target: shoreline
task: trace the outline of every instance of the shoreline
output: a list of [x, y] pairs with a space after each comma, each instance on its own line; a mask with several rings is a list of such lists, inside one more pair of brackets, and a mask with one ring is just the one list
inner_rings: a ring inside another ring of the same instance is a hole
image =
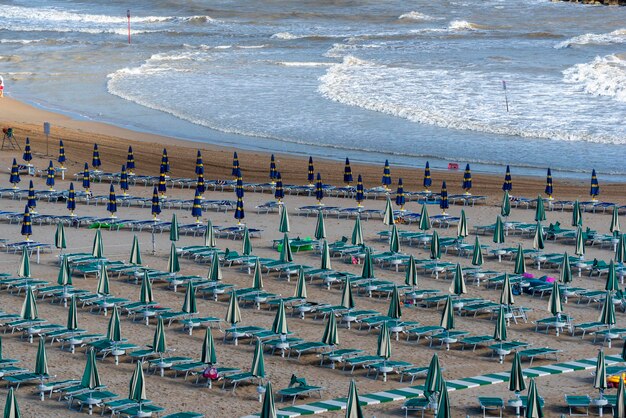
[[[91, 120], [79, 120], [67, 115], [36, 107], [6, 96], [0, 102], [0, 123], [3, 127], [12, 126], [21, 145], [26, 137], [30, 137], [34, 155], [45, 160], [57, 158], [59, 138], [64, 140], [69, 175], [82, 170], [84, 162], [90, 162], [93, 143], [98, 143], [104, 170], [117, 172], [126, 159], [127, 146], [133, 146], [138, 173], [157, 175], [163, 146], [168, 149], [173, 177], [194, 177], [196, 150], [200, 149], [204, 155], [205, 179], [229, 179], [233, 152], [237, 150], [244, 173], [244, 181], [268, 182], [270, 152], [242, 150], [231, 146], [221, 146], [166, 136], [150, 134]], [[307, 157], [283, 153], [275, 153], [278, 167], [286, 184], [305, 184], [307, 172]], [[487, 195], [489, 204], [500, 204], [504, 171], [501, 175], [473, 172], [474, 194]], [[588, 200], [589, 181], [573, 179], [562, 179], [554, 176], [555, 199], [575, 199]], [[405, 192], [422, 190], [423, 167], [408, 167], [395, 165], [391, 160], [392, 190], [396, 190], [397, 178], [403, 178]], [[532, 198], [543, 193], [546, 178], [516, 175], [513, 168], [513, 195]], [[342, 186], [344, 162], [328, 159], [314, 158], [315, 171], [321, 173], [323, 182]], [[464, 166], [457, 170], [446, 170], [432, 169], [433, 191], [439, 191], [442, 181], [446, 181], [449, 194], [460, 193]], [[352, 162], [352, 171], [355, 178], [362, 173], [365, 188], [381, 185], [383, 160], [378, 165]], [[599, 199], [619, 203], [626, 203], [621, 192], [622, 183], [609, 183], [606, 178], [600, 177], [601, 194]], [[52, 124], [49, 148], [49, 157], [45, 157], [45, 138], [42, 127], [44, 120]]]

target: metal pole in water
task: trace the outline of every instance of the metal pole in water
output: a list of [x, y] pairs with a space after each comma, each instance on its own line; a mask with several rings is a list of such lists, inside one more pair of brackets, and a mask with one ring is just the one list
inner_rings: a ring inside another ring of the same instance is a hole
[[507, 92], [506, 81], [502, 80], [502, 84], [504, 92], [505, 98], [506, 109], [507, 113], [509, 112], [509, 108]]
[[131, 44], [131, 33], [130, 24], [130, 20], [131, 14], [130, 16], [130, 11], [131, 10], [127, 9], [127, 13], [128, 31], [128, 44]]

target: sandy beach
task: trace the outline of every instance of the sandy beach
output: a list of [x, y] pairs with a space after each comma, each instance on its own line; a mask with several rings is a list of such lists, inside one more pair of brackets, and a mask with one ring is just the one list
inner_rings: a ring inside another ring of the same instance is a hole
[[[43, 169], [51, 158], [56, 161], [58, 139], [64, 140], [68, 171], [65, 182], [57, 179], [56, 190], [66, 190], [73, 175], [82, 169], [84, 162], [90, 162], [93, 144], [98, 143], [104, 171], [117, 171], [125, 161], [127, 146], [133, 145], [138, 174], [157, 175], [163, 146], [168, 148], [173, 177], [192, 177], [197, 149], [203, 152], [206, 179], [229, 179], [233, 151], [237, 151], [246, 182], [268, 182], [269, 155], [213, 146], [135, 132], [95, 122], [80, 121], [32, 107], [7, 97], [0, 99], [0, 125], [13, 127], [20, 145], [30, 136], [37, 168]], [[165, 377], [147, 375], [147, 397], [168, 412], [195, 411], [211, 417], [237, 417], [260, 412], [255, 385], [243, 385], [234, 392], [221, 389], [221, 382], [209, 390], [167, 372]], [[305, 354], [299, 361], [265, 353], [266, 373], [275, 390], [287, 387], [291, 374], [306, 377], [310, 384], [326, 387], [322, 399], [346, 396], [351, 378], [356, 380], [360, 395], [410, 385], [392, 374], [386, 383], [365, 376], [365, 369], [356, 369], [354, 373], [319, 366], [319, 357]], [[473, 352], [454, 345], [448, 352], [422, 339], [418, 343], [401, 338], [392, 342], [392, 358], [427, 367], [432, 355], [438, 353], [447, 380], [488, 373], [510, 371], [511, 355], [501, 365], [484, 346]], [[533, 321], [548, 316], [548, 297], [516, 296], [516, 305], [529, 307], [528, 321], [510, 325], [508, 339], [530, 342], [533, 347], [549, 347], [561, 350], [559, 362], [595, 357], [602, 345], [589, 336], [535, 332]], [[563, 394], [597, 396], [592, 377], [587, 371], [536, 379], [540, 393], [545, 399], [545, 416], [558, 416], [566, 412]], [[449, 213], [456, 217], [465, 209], [472, 234], [466, 240], [473, 243], [473, 226], [492, 224], [500, 211], [502, 176], [474, 175], [474, 194], [488, 196], [486, 204], [473, 207], [451, 206]], [[252, 239], [255, 256], [279, 258], [271, 242], [281, 238], [278, 214], [256, 214], [255, 206], [274, 199], [268, 194], [247, 192], [245, 198], [247, 226], [263, 230], [261, 238]], [[24, 385], [16, 392], [23, 416], [78, 416], [84, 414], [68, 410], [66, 402], [58, 402], [56, 397], [40, 402], [33, 385]], [[73, 354], [60, 350], [58, 343], [46, 346], [53, 380], [80, 379], [85, 362], [84, 347]], [[512, 397], [504, 384], [451, 392], [452, 416], [480, 416], [477, 396]], [[124, 356], [117, 367], [110, 356], [98, 364], [102, 380], [109, 390], [125, 398], [134, 365]], [[252, 361], [253, 345], [223, 343], [223, 333], [214, 328], [219, 365], [248, 370]], [[166, 329], [167, 342], [177, 356], [199, 357], [204, 331], [196, 329], [191, 337], [177, 323]], [[291, 219], [290, 237], [311, 237], [315, 229], [315, 216], [297, 216], [297, 207], [316, 204], [313, 197], [287, 195], [285, 201]], [[145, 231], [137, 233], [145, 266], [165, 270], [170, 246], [167, 232], [156, 236], [156, 254], [150, 254], [151, 234]], [[37, 346], [21, 339], [19, 334], [2, 334], [3, 356], [20, 360], [23, 367], [33, 369]], [[102, 230], [106, 258], [127, 262], [134, 233], [124, 229], [117, 231]], [[356, 347], [375, 355], [378, 331], [339, 328], [340, 347]], [[306, 184], [306, 159], [277, 153], [277, 165], [286, 184]], [[288, 315], [289, 329], [307, 342], [321, 339], [324, 321]], [[156, 322], [149, 325], [123, 317], [121, 334], [140, 347], [151, 343]], [[589, 183], [554, 178], [555, 198], [588, 200]], [[58, 250], [54, 249], [32, 265], [32, 276], [55, 283], [58, 271]], [[90, 251], [95, 230], [85, 228], [67, 228], [68, 253]], [[470, 331], [472, 335], [493, 334], [494, 321], [484, 316], [457, 316], [456, 328]], [[543, 192], [545, 179], [521, 177], [513, 174], [513, 195], [533, 198]], [[575, 298], [565, 305], [565, 312], [573, 316], [575, 324], [598, 320], [598, 303], [577, 304]], [[438, 326], [442, 312], [434, 308], [403, 306], [403, 319]], [[376, 234], [388, 228], [378, 218], [363, 222], [365, 243], [378, 251], [387, 251], [389, 245]], [[393, 189], [399, 176], [403, 178], [406, 191], [420, 191], [423, 169], [392, 166]], [[315, 160], [315, 167], [327, 184], [342, 185], [343, 161]], [[105, 333], [109, 318], [83, 308], [78, 313], [79, 326], [91, 333]], [[354, 219], [325, 218], [329, 244], [351, 235]], [[172, 292], [165, 283], [155, 283], [154, 294], [160, 305], [179, 311], [185, 291]], [[242, 324], [270, 327], [276, 310], [246, 308], [242, 308]], [[442, 180], [447, 181], [449, 193], [461, 193], [462, 170], [454, 171], [433, 171], [433, 191], [438, 191]], [[339, 304], [342, 291], [337, 287], [327, 289], [315, 281], [308, 286], [309, 300]], [[66, 324], [67, 308], [38, 299], [39, 315], [51, 323]], [[264, 276], [266, 290], [286, 297], [294, 294], [295, 280], [289, 282], [273, 273]], [[197, 299], [200, 315], [225, 318], [228, 299]], [[583, 213], [584, 225], [603, 234], [608, 233], [611, 217], [609, 212]], [[398, 401], [365, 408], [365, 417], [404, 417]], [[382, 160], [380, 166], [352, 165], [354, 175], [362, 174], [366, 187], [378, 186], [382, 175]], [[601, 177], [601, 200], [625, 204], [624, 184], [611, 184]], [[140, 286], [111, 277], [111, 294], [138, 301]], [[236, 267], [224, 268], [224, 282], [242, 288], [251, 286], [252, 276]], [[363, 294], [356, 296], [356, 307], [387, 313], [388, 300]], [[13, 158], [21, 162], [21, 151], [0, 151], [1, 187], [9, 187], [8, 168]], [[419, 274], [419, 288], [448, 292], [451, 280]], [[501, 291], [468, 281], [468, 296], [497, 301]], [[24, 295], [1, 292], [0, 299], [3, 312], [19, 314]], [[512, 273], [515, 261], [486, 255], [483, 269]], [[207, 277], [208, 265], [181, 258], [181, 274]], [[0, 253], [0, 272], [15, 275], [21, 254]], [[206, 211], [202, 217], [217, 226], [234, 226], [233, 213]], [[33, 225], [33, 240], [53, 244], [55, 225]], [[150, 219], [150, 208], [120, 207], [117, 216], [131, 219]], [[375, 277], [403, 285], [404, 272], [375, 267]], [[77, 215], [109, 216], [104, 205], [78, 203]], [[583, 276], [574, 280], [575, 287], [603, 290], [604, 278]], [[37, 210], [43, 214], [68, 214], [64, 204], [39, 200]], [[294, 262], [310, 266], [319, 266], [319, 253], [305, 250], [294, 255]], [[19, 225], [0, 222], [0, 236], [11, 242], [20, 240]], [[608, 260], [614, 255], [609, 247], [588, 246], [585, 258]], [[505, 246], [532, 248], [532, 235], [510, 234]], [[569, 229], [571, 211], [548, 211], [546, 224], [558, 222]], [[572, 242], [548, 241], [545, 253], [574, 252]], [[194, 222], [189, 211], [164, 209], [160, 219], [169, 220], [175, 211], [181, 224]], [[512, 209], [510, 220], [533, 223], [534, 209]], [[96, 278], [74, 276], [74, 287], [95, 292]], [[403, 245], [402, 251], [419, 259], [429, 258], [429, 248]], [[25, 201], [0, 198], [2, 211], [22, 211]], [[360, 274], [361, 267], [333, 258], [333, 269]], [[192, 199], [194, 190], [174, 188], [169, 190], [168, 199]], [[323, 202], [328, 206], [355, 207], [354, 200], [326, 197]], [[540, 270], [527, 259], [528, 271], [538, 277], [545, 275], [558, 277], [558, 270]], [[241, 250], [241, 242], [220, 238], [216, 245], [221, 249]], [[53, 123], [48, 157], [42, 127], [44, 120]], [[182, 236], [176, 247], [203, 244], [202, 237]], [[444, 254], [441, 260], [470, 267], [470, 259]], [[131, 186], [130, 194], [150, 198], [152, 187]], [[233, 192], [206, 192], [206, 199], [234, 199]], [[93, 183], [93, 195], [107, 195], [110, 184]], [[365, 201], [366, 209], [383, 209], [385, 201], [381, 199]], [[441, 237], [456, 237], [456, 227], [436, 229]], [[606, 354], [619, 354], [623, 341], [616, 340]], [[38, 191], [45, 189], [44, 178], [32, 178]], [[533, 365], [549, 365], [554, 359], [536, 359]], [[420, 204], [410, 201], [406, 209], [419, 212]], [[624, 325], [624, 312], [617, 311], [617, 326]], [[417, 231], [417, 224], [399, 226], [401, 230]], [[481, 236], [481, 243], [493, 246], [490, 235]], [[431, 215], [441, 212], [435, 204], [428, 207]], [[22, 176], [21, 188], [25, 188], [30, 177]], [[327, 417], [341, 417], [343, 413], [326, 413]], [[509, 407], [504, 416], [514, 416]], [[297, 405], [313, 401], [299, 399]], [[279, 409], [291, 403], [278, 403]]]

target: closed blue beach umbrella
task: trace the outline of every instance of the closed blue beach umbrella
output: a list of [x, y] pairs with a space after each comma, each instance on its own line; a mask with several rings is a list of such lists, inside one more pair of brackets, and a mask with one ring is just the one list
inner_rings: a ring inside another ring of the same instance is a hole
[[202, 212], [201, 197], [199, 191], [196, 189], [194, 198], [191, 213], [192, 211], [192, 216], [196, 218], [196, 223], [198, 224], [202, 223], [201, 216], [202, 218]]
[[85, 190], [85, 191], [88, 195], [90, 192], [90, 175], [88, 165], [86, 162], [84, 165], [84, 167], [82, 179], [82, 186]]
[[401, 211], [405, 210], [404, 209], [404, 206], [406, 202], [404, 191], [402, 178], [398, 178], [398, 186], [397, 188], [395, 202], [397, 206], [399, 206]]
[[359, 208], [363, 207], [362, 203], [364, 200], [364, 188], [362, 180], [362, 176], [360, 174], [358, 175], [355, 199], [357, 202], [357, 207]]
[[161, 212], [160, 200], [159, 199], [157, 187], [155, 186], [153, 189], [152, 203], [151, 206], [151, 213], [153, 216], [153, 220], [158, 220], [158, 216]]
[[18, 185], [21, 181], [20, 177], [17, 163], [15, 157], [13, 160], [11, 169], [10, 174], [10, 183], [13, 184], [13, 189], [15, 190], [19, 189]]
[[390, 168], [388, 160], [385, 160], [385, 165], [384, 165], [382, 181], [382, 185], [385, 189], [389, 189], [389, 187], [391, 184], [391, 177]]
[[166, 198], [167, 187], [166, 182], [166, 173], [165, 168], [162, 164], [160, 167], [160, 171], [158, 183], [158, 191], [161, 198]]
[[314, 180], [315, 180], [314, 173], [315, 173], [314, 170], [313, 160], [311, 156], [309, 158], [308, 164], [308, 168], [307, 179], [309, 183], [309, 186], [313, 186]]
[[512, 191], [512, 179], [509, 165], [507, 165], [506, 170], [504, 182], [502, 188], [503, 191], [508, 191], [508, 192]]
[[232, 175], [235, 179], [237, 176], [238, 170], [240, 169], [240, 165], [238, 157], [237, 152], [234, 152], [233, 157], [233, 161], [232, 166], [231, 177]]
[[462, 189], [465, 190], [465, 194], [470, 194], [470, 191], [472, 187], [472, 179], [470, 166], [471, 165], [467, 164], [464, 173], [463, 178]]
[[237, 198], [243, 198], [244, 196], [244, 190], [243, 183], [242, 174], [241, 170], [238, 170], [235, 188], [235, 193]]
[[25, 146], [22, 158], [30, 167], [30, 163], [32, 160], [32, 154], [30, 142], [29, 138], [27, 137], [25, 141]]
[[270, 162], [269, 177], [272, 184], [274, 184], [276, 180], [278, 171], [277, 170], [276, 165], [275, 158], [274, 154], [271, 154]]
[[64, 164], [66, 160], [64, 145], [62, 140], [60, 140], [59, 143], [59, 153], [58, 158], [57, 160], [60, 165], [61, 168], [64, 168]]
[[352, 170], [351, 167], [350, 162], [348, 158], [346, 158], [345, 163], [343, 180], [345, 184], [349, 186], [353, 180]]
[[322, 205], [322, 201], [324, 196], [323, 186], [322, 182], [321, 175], [320, 173], [317, 173], [317, 177], [315, 187], [315, 196], [318, 202], [318, 205]]
[[166, 149], [164, 147], [162, 154], [161, 165], [162, 166], [166, 175], [170, 173], [170, 167], [168, 154]]
[[98, 170], [101, 166], [101, 161], [99, 153], [98, 145], [94, 144], [92, 156], [92, 166], [94, 170]]
[[55, 179], [55, 169], [51, 160], [50, 159], [49, 165], [47, 169], [46, 181], [46, 185], [48, 186], [50, 191], [54, 191]]
[[597, 178], [595, 169], [593, 169], [592, 172], [591, 180], [590, 195], [592, 199], [592, 201], [597, 201], [597, 196], [599, 195], [600, 191], [598, 180]]
[[135, 163], [134, 155], [132, 147], [133, 146], [129, 146], [128, 149], [126, 162], [126, 166], [129, 175], [134, 175], [134, 169], [136, 168]]
[[446, 182], [444, 181], [443, 180], [440, 196], [440, 203], [439, 205], [442, 210], [442, 214], [445, 215], [446, 211], [449, 207], [448, 195]]
[[28, 201], [27, 205], [32, 213], [36, 213], [37, 202], [36, 204], [37, 199], [34, 188], [34, 185], [32, 180], [30, 180], [29, 184], [28, 197]]
[[67, 200], [67, 208], [70, 212], [70, 216], [75, 216], [74, 212], [76, 208], [75, 194], [75, 190], [73, 184], [74, 183], [70, 183]]
[[236, 224], [241, 225], [242, 221], [245, 217], [243, 199], [239, 197], [237, 199], [235, 212], [234, 214], [234, 218], [239, 222]]
[[551, 170], [549, 167], [547, 170], [545, 193], [550, 201], [551, 200], [553, 199], [553, 181], [552, 177]]
[[31, 217], [30, 212], [28, 206], [25, 206], [21, 227], [21, 235], [22, 235], [26, 237], [25, 241], [30, 241], [30, 238], [29, 238], [32, 234], [32, 228]]
[[282, 177], [280, 172], [277, 173], [276, 182], [274, 196], [278, 203], [280, 204], [284, 198], [284, 191], [283, 186]]
[[196, 189], [200, 194], [201, 199], [204, 199], [203, 195], [206, 191], [206, 187], [204, 177], [204, 169], [202, 168], [200, 173], [198, 175], [197, 173]]
[[129, 186], [128, 181], [128, 175], [127, 170], [125, 165], [122, 165], [120, 175], [120, 188], [123, 192], [124, 196], [128, 195]]
[[201, 173], [204, 173], [203, 160], [202, 155], [200, 150], [197, 150], [197, 155], [195, 169], [195, 174], [198, 175]]
[[111, 213], [111, 218], [116, 218], [115, 214], [117, 211], [117, 209], [116, 196], [113, 184], [110, 185], [109, 199], [107, 205], [107, 211]]
[[425, 166], [423, 182], [424, 191], [426, 192], [430, 192], [429, 188], [431, 187], [432, 183], [431, 173], [430, 169], [429, 162], [427, 161]]

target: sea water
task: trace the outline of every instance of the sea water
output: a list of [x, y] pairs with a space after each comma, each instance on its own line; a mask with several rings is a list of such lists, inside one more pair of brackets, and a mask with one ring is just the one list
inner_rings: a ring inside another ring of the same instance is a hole
[[[229, 146], [381, 163], [388, 158], [392, 164], [422, 167], [426, 159], [435, 167], [446, 167], [448, 162], [471, 163], [474, 170], [503, 173], [505, 164], [513, 165], [513, 174], [543, 175], [550, 166], [557, 177], [586, 178], [594, 167], [602, 180], [626, 180], [626, 8], [589, 6], [544, 0], [375, 1], [329, 0], [317, 1], [159, 0], [111, 1], [79, 0], [13, 0], [0, 4], [0, 69], [9, 95], [47, 108], [139, 130]], [[129, 45], [126, 8], [131, 7], [131, 41]]]

